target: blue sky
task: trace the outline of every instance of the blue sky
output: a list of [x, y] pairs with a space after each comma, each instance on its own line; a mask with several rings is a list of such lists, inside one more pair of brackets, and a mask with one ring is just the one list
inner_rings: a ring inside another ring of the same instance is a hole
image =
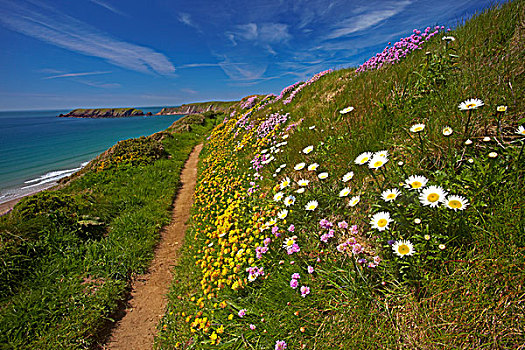
[[410, 35], [414, 28], [423, 29], [437, 24], [454, 27], [457, 22], [491, 5], [494, 0], [444, 0], [440, 1], [414, 0], [381, 1], [371, 0], [272, 0], [232, 1], [185, 0], [0, 0], [0, 40], [2, 47], [0, 58], [0, 110], [135, 106], [169, 106], [208, 100], [231, 100], [255, 93], [279, 93], [282, 88], [328, 68], [339, 68], [359, 65], [384, 47], [389, 42]]

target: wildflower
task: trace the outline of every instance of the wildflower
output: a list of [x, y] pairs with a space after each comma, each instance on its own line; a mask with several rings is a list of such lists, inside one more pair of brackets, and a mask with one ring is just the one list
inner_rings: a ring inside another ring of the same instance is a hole
[[294, 232], [295, 228], [296, 227], [292, 224], [291, 224], [288, 229], [289, 232]]
[[298, 280], [296, 279], [291, 279], [290, 282], [290, 287], [294, 289], [296, 289], [298, 286]]
[[308, 185], [309, 184], [309, 180], [306, 180], [302, 179], [297, 182], [297, 183], [299, 186], [304, 187]]
[[369, 161], [369, 165], [368, 165], [370, 169], [377, 169], [383, 166], [388, 160], [388, 158], [381, 156], [377, 155], [379, 156], [374, 155], [374, 157]]
[[425, 126], [425, 124], [413, 124], [415, 125], [411, 126], [410, 131], [414, 133], [418, 133], [424, 130]]
[[357, 243], [352, 246], [352, 253], [355, 255], [357, 255], [363, 252], [362, 246], [358, 243]]
[[280, 201], [283, 197], [284, 196], [283, 192], [277, 192], [274, 196], [274, 198], [273, 196], [274, 201]]
[[470, 164], [474, 163], [474, 159], [470, 158], [467, 160]]
[[306, 204], [305, 209], [305, 210], [312, 211], [316, 209], [318, 205], [318, 202], [315, 200], [311, 201], [310, 201]]
[[376, 152], [373, 154], [373, 157], [385, 157], [385, 159], [389, 155], [387, 150], [384, 150]]
[[318, 163], [314, 163], [310, 165], [309, 165], [307, 169], [309, 171], [314, 171], [318, 168], [319, 164]]
[[420, 224], [421, 223], [421, 219], [417, 218], [415, 218], [414, 221], [415, 224]]
[[293, 273], [291, 277], [293, 279], [300, 279], [300, 274], [298, 273]]
[[320, 220], [319, 224], [322, 228], [329, 229], [333, 227], [333, 223], [328, 220], [323, 218], [323, 219]]
[[412, 244], [409, 240], [402, 240], [394, 243], [392, 247], [394, 253], [400, 257], [403, 257], [407, 255], [413, 255], [414, 253], [414, 248]]
[[345, 182], [346, 182], [353, 178], [354, 174], [351, 170], [350, 172], [347, 173], [343, 176], [342, 181]]
[[300, 188], [295, 191], [296, 193], [300, 194], [304, 193], [306, 189], [303, 187], [301, 188]]
[[286, 197], [283, 202], [284, 202], [285, 206], [288, 206], [286, 207], [293, 205], [295, 202], [295, 197], [291, 195], [290, 195]]
[[286, 239], [285, 239], [283, 244], [282, 247], [287, 250], [291, 248], [294, 244], [296, 244], [294, 237], [290, 237]]
[[301, 297], [306, 297], [309, 293], [310, 295], [310, 288], [306, 286], [301, 286], [300, 290], [301, 292]]
[[346, 221], [342, 221], [338, 223], [338, 227], [342, 229], [347, 229], [348, 227], [348, 223]]
[[503, 113], [507, 111], [507, 106], [503, 105], [499, 105], [501, 106], [497, 106], [497, 112]]
[[431, 239], [431, 236], [427, 234], [425, 234], [424, 237], [424, 239], [428, 241], [429, 240]]
[[287, 164], [281, 164], [279, 168], [281, 169], [285, 168]]
[[290, 184], [290, 180], [287, 176], [287, 178], [283, 179], [280, 184], [280, 188], [281, 190], [289, 186]]
[[319, 174], [318, 177], [320, 179], [326, 179], [328, 177], [328, 173], [327, 172], [323, 172]]
[[339, 111], [340, 114], [346, 114], [354, 110], [354, 107], [347, 107]]
[[310, 274], [314, 273], [315, 270], [314, 269], [312, 266], [308, 266], [307, 269], [308, 273]]
[[447, 247], [443, 244], [439, 244], [438, 248], [442, 250], [443, 250]]
[[382, 192], [381, 195], [384, 201], [388, 202], [390, 201], [394, 201], [400, 194], [399, 190], [396, 188], [392, 188], [394, 189], [389, 189]]
[[238, 312], [238, 316], [241, 318], [245, 316], [246, 314], [247, 309], [246, 311], [246, 309], [242, 309]]
[[452, 128], [449, 126], [445, 126], [442, 131], [442, 134], [445, 136], [450, 136], [453, 132]]
[[388, 212], [381, 212], [374, 214], [371, 219], [370, 223], [372, 227], [378, 229], [379, 231], [383, 231], [387, 229], [390, 222], [392, 221]]
[[491, 140], [492, 139], [488, 136], [484, 137], [482, 141], [485, 142], [490, 142]]
[[283, 350], [287, 349], [287, 345], [285, 341], [279, 340], [277, 340], [275, 346], [275, 350]]
[[299, 163], [294, 166], [294, 169], [298, 171], [303, 169], [304, 168], [306, 164], [303, 162]]
[[489, 158], [495, 158], [499, 155], [495, 152], [490, 152], [488, 155]]
[[467, 200], [464, 197], [455, 195], [450, 195], [445, 201], [445, 206], [456, 211], [459, 210], [464, 210], [469, 204]]
[[354, 160], [355, 164], [362, 165], [366, 164], [370, 159], [372, 155], [372, 153], [370, 152], [363, 152]]
[[280, 211], [277, 215], [279, 219], [285, 219], [288, 213], [288, 210], [284, 209]]
[[404, 162], [402, 161], [400, 161], [396, 164], [400, 167], [404, 166]]
[[312, 152], [313, 150], [313, 145], [311, 145], [307, 147], [302, 150], [302, 151], [304, 154], [308, 154]]
[[465, 145], [467, 145], [467, 146], [472, 144], [474, 142], [472, 140], [468, 139], [465, 141]]
[[339, 193], [339, 197], [344, 197], [348, 196], [348, 195], [350, 192], [350, 188], [346, 187], [342, 189]]
[[442, 37], [442, 40], [449, 42], [452, 42], [456, 40], [455, 37], [451, 36], [446, 36]]
[[436, 207], [440, 203], [444, 202], [447, 192], [442, 189], [441, 187], [437, 186], [430, 186], [424, 189], [423, 189], [419, 197], [421, 204], [432, 207]]
[[515, 133], [522, 136], [525, 136], [525, 127], [521, 125], [516, 129], [516, 132]]
[[484, 105], [483, 101], [479, 100], [481, 99], [473, 98], [475, 99], [469, 99], [459, 104], [458, 107], [461, 110], [469, 110], [476, 109]]
[[256, 328], [257, 327], [253, 324], [250, 324], [249, 327], [251, 330], [255, 330]]
[[428, 181], [428, 179], [423, 176], [416, 175], [412, 175], [406, 180], [405, 181], [405, 187], [409, 188], [410, 189], [419, 189], [425, 186]]
[[350, 207], [354, 207], [355, 206], [359, 203], [360, 199], [360, 196], [355, 196], [351, 198], [348, 204]]

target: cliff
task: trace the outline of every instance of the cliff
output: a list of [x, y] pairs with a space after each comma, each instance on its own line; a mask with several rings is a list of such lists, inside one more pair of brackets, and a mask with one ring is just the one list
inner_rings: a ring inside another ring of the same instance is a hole
[[86, 118], [120, 118], [125, 117], [140, 116], [144, 115], [143, 111], [137, 109], [131, 108], [103, 108], [99, 109], [76, 109], [66, 114], [61, 114], [57, 117], [63, 117]]
[[184, 104], [178, 107], [167, 107], [162, 109], [157, 115], [183, 114], [193, 114], [202, 113], [210, 111], [219, 112], [227, 112], [234, 105], [238, 103], [238, 101], [230, 101], [226, 102], [220, 101], [213, 101], [209, 102], [202, 102], [198, 103]]

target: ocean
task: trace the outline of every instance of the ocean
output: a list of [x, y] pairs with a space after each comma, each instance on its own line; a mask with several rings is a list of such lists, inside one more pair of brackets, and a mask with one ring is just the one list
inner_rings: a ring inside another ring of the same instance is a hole
[[[86, 118], [60, 118], [56, 116], [70, 110], [43, 110], [41, 111], [6, 111], [0, 112], [0, 204], [8, 201], [53, 186], [57, 180], [70, 175], [79, 170], [95, 157], [121, 140], [149, 135], [167, 128], [183, 115], [96, 119]], [[136, 107], [145, 113], [149, 112], [156, 113], [160, 111], [162, 107]]]

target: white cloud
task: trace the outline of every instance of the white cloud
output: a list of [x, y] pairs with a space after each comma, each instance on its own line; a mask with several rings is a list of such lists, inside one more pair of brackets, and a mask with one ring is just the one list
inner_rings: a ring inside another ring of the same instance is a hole
[[200, 30], [199, 26], [193, 21], [190, 14], [186, 13], [179, 13], [178, 20], [182, 23], [186, 25]]
[[47, 79], [64, 78], [75, 77], [92, 75], [96, 75], [107, 74], [111, 73], [111, 71], [95, 71], [93, 72], [87, 72], [73, 73], [69, 73], [61, 74], [45, 77], [42, 79]]
[[102, 58], [114, 65], [131, 70], [145, 73], [154, 72], [163, 75], [173, 75], [175, 68], [166, 56], [149, 48], [137, 45], [113, 38], [110, 35], [72, 17], [50, 8], [33, 4], [26, 7], [10, 1], [1, 1], [0, 6], [0, 23], [10, 29], [77, 53]]
[[234, 39], [249, 41], [255, 44], [259, 44], [265, 46], [268, 44], [281, 43], [289, 41], [292, 37], [289, 31], [289, 26], [281, 23], [263, 23], [259, 24], [253, 23], [246, 23], [248, 24], [237, 25], [235, 31], [225, 33], [227, 37], [235, 46], [238, 42]]
[[101, 0], [89, 0], [92, 2], [100, 6], [105, 8], [110, 11], [114, 13], [123, 16], [128, 17], [130, 16], [112, 6], [109, 4]]

